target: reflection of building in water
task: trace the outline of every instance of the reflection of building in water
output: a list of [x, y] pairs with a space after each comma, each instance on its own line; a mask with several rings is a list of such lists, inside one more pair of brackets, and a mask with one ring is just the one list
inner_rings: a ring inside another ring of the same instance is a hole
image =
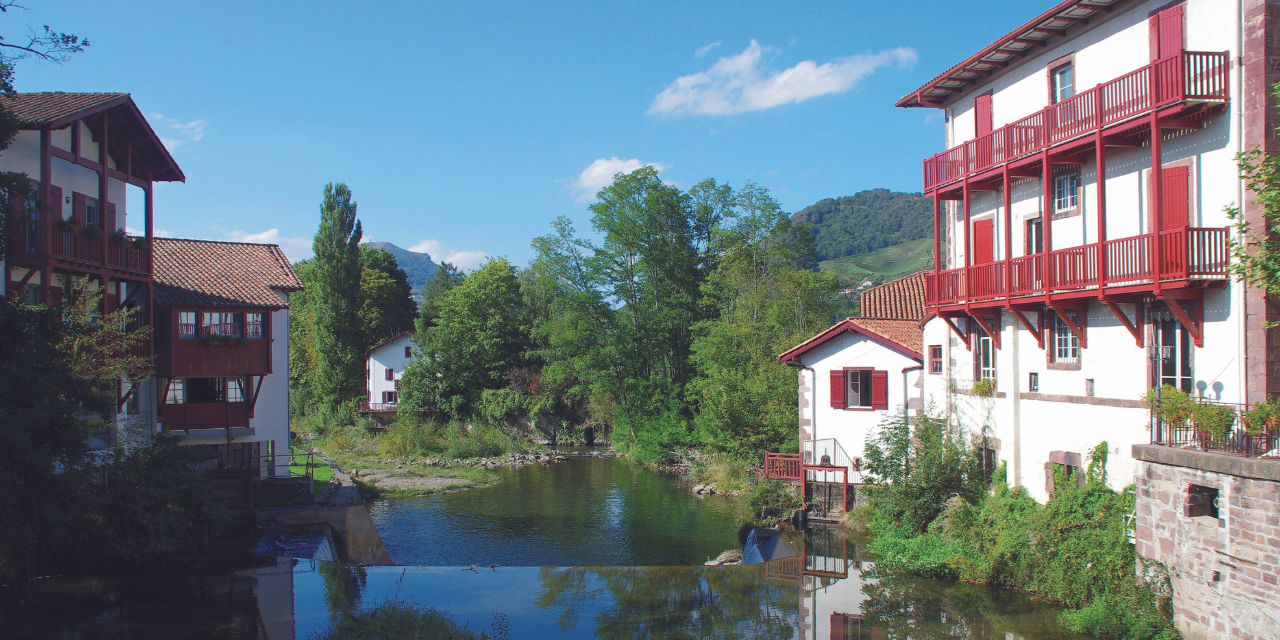
[[862, 589], [864, 581], [860, 572], [864, 564], [856, 559], [857, 545], [848, 542], [840, 532], [830, 528], [813, 529], [802, 541], [797, 540], [794, 544], [800, 551], [799, 555], [772, 560], [766, 563], [766, 579], [791, 582], [798, 586], [800, 598], [798, 637], [803, 640], [865, 640], [884, 638], [883, 629], [874, 630], [863, 624], [862, 606], [866, 597]]
[[257, 580], [252, 591], [257, 600], [260, 624], [266, 638], [273, 640], [292, 640], [294, 635], [293, 558], [276, 558], [274, 564], [240, 572], [237, 574], [248, 574]]

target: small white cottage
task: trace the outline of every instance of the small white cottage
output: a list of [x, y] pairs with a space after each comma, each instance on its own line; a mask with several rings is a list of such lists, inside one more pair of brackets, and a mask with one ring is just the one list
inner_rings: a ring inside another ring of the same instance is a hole
[[407, 364], [413, 357], [412, 332], [403, 332], [373, 347], [366, 352], [366, 388], [369, 400], [362, 406], [362, 410], [377, 413], [392, 413], [396, 412], [400, 382]]

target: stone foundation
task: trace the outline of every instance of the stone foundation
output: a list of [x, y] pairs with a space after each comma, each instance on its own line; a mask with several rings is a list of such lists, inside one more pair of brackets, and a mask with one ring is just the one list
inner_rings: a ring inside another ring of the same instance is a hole
[[1137, 474], [1136, 544], [1139, 555], [1167, 565], [1174, 591], [1175, 624], [1188, 640], [1207, 638], [1237, 638], [1246, 640], [1280, 638], [1280, 587], [1277, 573], [1280, 569], [1280, 460], [1248, 460], [1234, 456], [1157, 446], [1133, 445], [1133, 457], [1138, 461]]

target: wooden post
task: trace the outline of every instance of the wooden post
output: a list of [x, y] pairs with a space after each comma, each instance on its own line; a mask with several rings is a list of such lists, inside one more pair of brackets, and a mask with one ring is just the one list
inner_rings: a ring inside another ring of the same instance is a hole
[[103, 262], [105, 263], [108, 249], [109, 237], [115, 230], [106, 228], [106, 215], [109, 198], [109, 172], [108, 136], [109, 118], [108, 111], [104, 111], [102, 115], [101, 132], [99, 139], [99, 161], [100, 165], [99, 182], [99, 198], [98, 209], [99, 225], [102, 231], [100, 240]]
[[1012, 226], [1010, 180], [1008, 163], [1002, 169], [1002, 180], [1004, 215], [1004, 293], [1006, 301], [1009, 300], [1012, 288], [1011, 264], [1012, 246]]
[[942, 262], [940, 235], [941, 226], [940, 221], [941, 210], [940, 201], [940, 194], [936, 191], [933, 198], [933, 216], [934, 238], [933, 246], [935, 267], [933, 272], [936, 274], [942, 270], [941, 262]]
[[1148, 194], [1153, 229], [1154, 279], [1154, 290], [1159, 294], [1164, 265], [1162, 236], [1161, 234], [1163, 225], [1162, 199], [1161, 132], [1157, 114], [1153, 113], [1150, 118], [1152, 165], [1151, 193]]
[[51, 194], [51, 160], [52, 156], [51, 145], [51, 131], [45, 127], [41, 132], [40, 178], [39, 201], [49, 207], [49, 211], [42, 213], [39, 229], [40, 234], [38, 251], [42, 255], [49, 256], [52, 252], [52, 233], [55, 228], [54, 212], [61, 213], [61, 202], [54, 203], [50, 202]]
[[1101, 131], [1095, 134], [1096, 194], [1096, 200], [1097, 248], [1097, 253], [1096, 257], [1097, 267], [1098, 288], [1100, 295], [1106, 285], [1108, 268], [1105, 242], [1107, 238], [1106, 232], [1105, 197], [1105, 145]]
[[1054, 189], [1052, 177], [1052, 166], [1049, 154], [1047, 150], [1041, 154], [1042, 160], [1042, 233], [1044, 245], [1041, 260], [1043, 260], [1042, 269], [1043, 294], [1047, 297], [1051, 288], [1054, 275], [1052, 252], [1052, 213], [1054, 209]]
[[[146, 254], [145, 265], [147, 273], [153, 273], [153, 255], [154, 251], [153, 244], [153, 183], [149, 176], [144, 188], [144, 231], [146, 243]], [[150, 312], [150, 306], [147, 311]]]
[[971, 260], [970, 241], [970, 213], [970, 194], [969, 179], [967, 174], [963, 180], [962, 191], [962, 210], [964, 222], [964, 232], [963, 236], [964, 242], [964, 271], [962, 275], [964, 284], [964, 297], [966, 304], [969, 299], [970, 289], [969, 276]]

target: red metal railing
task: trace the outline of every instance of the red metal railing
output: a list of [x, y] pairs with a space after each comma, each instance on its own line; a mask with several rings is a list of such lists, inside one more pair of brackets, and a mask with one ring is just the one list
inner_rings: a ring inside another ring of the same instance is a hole
[[[1078, 246], [1013, 259], [1008, 262], [1008, 280], [1003, 262], [978, 265], [926, 274], [926, 304], [931, 307], [1012, 297], [1104, 287], [1125, 286], [1152, 282], [1155, 257], [1151, 254], [1158, 234], [1145, 234], [1137, 236]], [[1159, 277], [1162, 282], [1198, 278], [1226, 278], [1228, 261], [1227, 228], [1183, 227], [1158, 233], [1161, 250]], [[1103, 278], [1099, 278], [1098, 246], [1103, 250], [1102, 272]]]
[[766, 452], [761, 476], [765, 478], [792, 480], [802, 480], [802, 466], [801, 453], [778, 453]]
[[1258, 433], [1250, 435], [1246, 430], [1244, 416], [1249, 407], [1241, 404], [1217, 402], [1197, 397], [1196, 402], [1230, 407], [1235, 412], [1235, 420], [1225, 433], [1214, 435], [1188, 422], [1175, 425], [1167, 424], [1161, 419], [1157, 410], [1150, 413], [1150, 444], [1182, 448], [1193, 448], [1205, 451], [1213, 451], [1245, 457], [1258, 457], [1280, 446], [1280, 429], [1273, 427], [1261, 427]]
[[[1156, 108], [1182, 101], [1226, 101], [1228, 96], [1228, 57], [1226, 52], [1184, 52], [1180, 55], [1160, 60], [1048, 107], [1025, 118], [924, 160], [923, 173], [925, 191], [1042, 150], [1049, 146], [1089, 134], [1101, 128], [1142, 114]], [[1154, 106], [1151, 99], [1153, 88], [1156, 99]]]

